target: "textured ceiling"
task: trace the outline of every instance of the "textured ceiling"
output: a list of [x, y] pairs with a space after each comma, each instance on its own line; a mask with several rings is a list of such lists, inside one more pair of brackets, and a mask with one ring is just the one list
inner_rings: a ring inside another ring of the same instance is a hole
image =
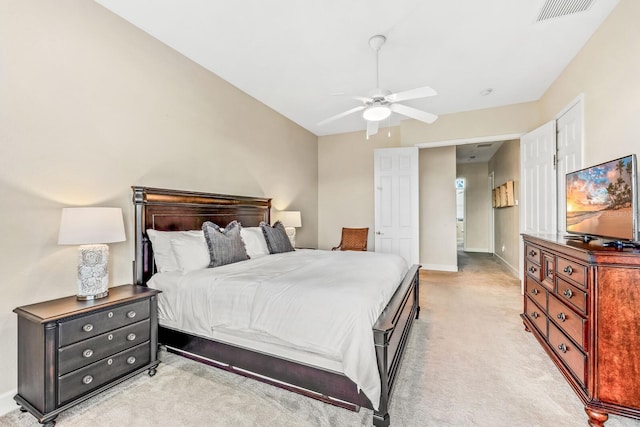
[[[383, 34], [388, 38], [380, 53], [380, 87], [397, 92], [428, 85], [438, 92], [438, 96], [402, 103], [440, 115], [538, 100], [617, 4], [619, 0], [596, 0], [584, 11], [537, 22], [545, 0], [362, 0], [340, 1], [280, 0], [269, 2], [261, 0], [232, 1], [212, 0], [95, 0], [102, 5], [318, 136], [366, 129], [366, 123], [358, 113], [320, 127], [317, 122], [361, 104], [345, 95], [366, 96], [376, 85], [376, 59], [367, 42], [372, 35]], [[396, 125], [402, 117], [394, 114], [380, 126]], [[485, 97], [480, 93], [489, 88], [493, 91]]]

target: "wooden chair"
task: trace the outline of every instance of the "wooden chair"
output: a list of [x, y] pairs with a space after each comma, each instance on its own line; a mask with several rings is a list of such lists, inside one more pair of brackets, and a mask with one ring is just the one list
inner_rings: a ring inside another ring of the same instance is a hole
[[332, 248], [332, 250], [340, 250], [367, 251], [368, 228], [342, 228], [341, 240], [338, 246]]

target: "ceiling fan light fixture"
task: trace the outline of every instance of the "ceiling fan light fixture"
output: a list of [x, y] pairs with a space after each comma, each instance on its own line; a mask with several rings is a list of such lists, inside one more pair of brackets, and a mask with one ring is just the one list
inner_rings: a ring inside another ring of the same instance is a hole
[[387, 118], [391, 115], [391, 111], [389, 107], [382, 105], [372, 106], [364, 110], [363, 114], [363, 118], [368, 121], [379, 121], [383, 120]]

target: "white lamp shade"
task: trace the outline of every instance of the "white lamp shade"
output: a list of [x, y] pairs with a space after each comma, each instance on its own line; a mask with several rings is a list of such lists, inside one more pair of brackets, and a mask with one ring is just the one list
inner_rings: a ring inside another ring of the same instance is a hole
[[122, 211], [122, 208], [94, 207], [78, 207], [74, 208], [63, 208], [62, 213], [59, 232], [58, 244], [63, 245], [76, 245], [97, 244], [121, 242], [126, 240], [125, 235]]
[[278, 220], [286, 227], [301, 227], [301, 215], [300, 211], [279, 211], [274, 214], [276, 220]]

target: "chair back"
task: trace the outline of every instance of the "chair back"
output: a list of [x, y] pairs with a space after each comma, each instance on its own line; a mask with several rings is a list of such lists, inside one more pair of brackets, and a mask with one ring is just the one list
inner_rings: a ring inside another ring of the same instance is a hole
[[367, 251], [368, 228], [342, 228], [342, 233], [340, 245], [333, 249], [360, 251]]

